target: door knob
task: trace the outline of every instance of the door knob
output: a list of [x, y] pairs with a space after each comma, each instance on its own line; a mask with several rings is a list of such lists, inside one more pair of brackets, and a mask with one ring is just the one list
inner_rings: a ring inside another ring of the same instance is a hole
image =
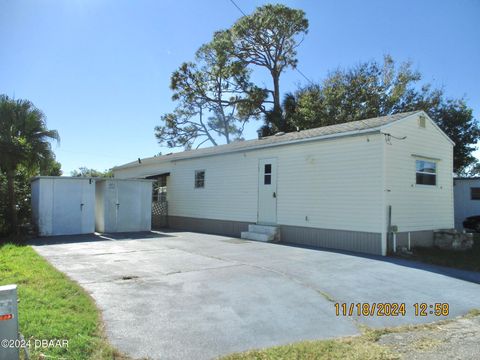
[[273, 197], [276, 198], [277, 196], [276, 197], [276, 192], [273, 192]]
[[84, 205], [82, 202], [80, 205], [80, 210], [83, 211], [83, 207]]

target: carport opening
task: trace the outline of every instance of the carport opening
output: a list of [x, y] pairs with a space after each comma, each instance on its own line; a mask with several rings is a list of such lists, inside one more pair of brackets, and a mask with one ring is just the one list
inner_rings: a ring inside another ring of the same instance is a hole
[[153, 184], [152, 191], [152, 229], [156, 230], [168, 227], [168, 213], [167, 190], [167, 179], [170, 174], [165, 172], [164, 174], [153, 175], [145, 178], [156, 180]]

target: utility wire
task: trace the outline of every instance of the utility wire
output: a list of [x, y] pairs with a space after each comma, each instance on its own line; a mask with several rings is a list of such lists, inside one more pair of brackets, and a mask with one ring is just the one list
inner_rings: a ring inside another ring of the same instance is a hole
[[245, 17], [246, 15], [243, 11], [235, 2], [236, 1], [230, 0], [231, 4], [232, 3]]
[[[305, 79], [311, 84], [314, 85], [313, 81], [312, 81], [297, 67], [295, 67], [295, 70]], [[243, 16], [247, 16], [245, 12], [240, 8], [234, 0], [229, 0], [239, 11]]]
[[311, 84], [314, 85], [314, 82], [309, 79], [301, 70], [300, 72], [300, 69], [296, 67], [295, 70], [304, 78]]

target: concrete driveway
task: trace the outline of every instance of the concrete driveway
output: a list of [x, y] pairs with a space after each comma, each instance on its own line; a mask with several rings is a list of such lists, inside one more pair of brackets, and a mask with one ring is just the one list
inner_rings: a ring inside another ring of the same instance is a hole
[[[102, 311], [109, 339], [115, 347], [135, 358], [146, 357], [154, 359], [207, 359], [234, 352], [310, 339], [328, 338], [358, 334], [360, 324], [377, 327], [436, 321], [436, 316], [418, 317], [414, 315], [413, 303], [450, 303], [450, 317], [466, 314], [471, 308], [480, 307], [480, 285], [441, 274], [434, 268], [419, 269], [374, 258], [361, 257], [347, 254], [247, 241], [219, 236], [182, 232], [116, 235], [112, 236], [72, 236], [36, 240], [34, 248], [56, 267], [81, 284], [93, 297]], [[354, 317], [336, 316], [334, 303], [406, 303], [407, 316], [395, 317]]]

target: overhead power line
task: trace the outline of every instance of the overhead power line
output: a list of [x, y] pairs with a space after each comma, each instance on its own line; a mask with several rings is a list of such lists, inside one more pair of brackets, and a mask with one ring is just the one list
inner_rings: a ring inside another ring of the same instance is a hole
[[246, 13], [244, 12], [243, 11], [235, 2], [236, 1], [230, 0], [231, 3], [245, 16], [246, 16]]
[[[313, 85], [314, 83], [297, 67], [295, 67], [295, 70], [305, 79], [310, 83]], [[244, 16], [246, 16], [246, 14], [238, 5], [234, 0], [229, 0], [238, 11]]]

